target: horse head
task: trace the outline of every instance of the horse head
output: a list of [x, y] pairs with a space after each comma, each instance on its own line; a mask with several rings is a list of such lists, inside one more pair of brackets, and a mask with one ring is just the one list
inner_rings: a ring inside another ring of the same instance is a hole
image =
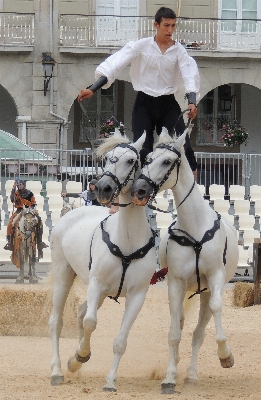
[[108, 139], [98, 148], [97, 153], [98, 156], [105, 156], [106, 160], [105, 170], [96, 185], [98, 201], [102, 204], [106, 205], [113, 201], [115, 197], [119, 196], [119, 194], [125, 194], [130, 192], [131, 188], [139, 173], [140, 169], [140, 162], [139, 153], [145, 140], [146, 134], [145, 132], [135, 143], [131, 143], [128, 139], [124, 138], [117, 132], [113, 136]]
[[134, 204], [143, 206], [154, 199], [158, 192], [174, 187], [177, 183], [179, 178], [179, 172], [181, 164], [181, 159], [183, 164], [188, 164], [186, 157], [184, 155], [184, 146], [186, 134], [190, 128], [187, 128], [181, 136], [176, 140], [169, 135], [167, 129], [163, 128], [159, 138], [159, 140], [155, 147], [154, 151], [147, 156], [142, 170], [142, 173], [138, 179], [134, 184], [131, 191]]
[[20, 231], [24, 234], [27, 239], [31, 236], [33, 230], [37, 224], [38, 223], [37, 212], [35, 208], [35, 207], [30, 206], [28, 207], [24, 206], [22, 211], [21, 213], [21, 217], [19, 223], [19, 227]]

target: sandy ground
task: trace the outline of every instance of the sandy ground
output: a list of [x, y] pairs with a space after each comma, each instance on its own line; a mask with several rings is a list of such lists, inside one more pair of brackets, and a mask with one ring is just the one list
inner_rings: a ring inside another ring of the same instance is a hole
[[[260, 350], [260, 322], [261, 306], [254, 306], [246, 308], [238, 308], [233, 305], [233, 291], [230, 287], [224, 292], [223, 323], [229, 344], [232, 348], [236, 363], [231, 369], [223, 369], [220, 365], [216, 352], [215, 334], [213, 320], [208, 325], [204, 342], [199, 355], [198, 368], [199, 382], [197, 386], [185, 386], [183, 382], [189, 362], [192, 333], [196, 323], [198, 312], [198, 301], [186, 321], [183, 333], [180, 350], [181, 360], [179, 364], [176, 391], [175, 395], [160, 395], [160, 387], [168, 362], [168, 351], [167, 338], [169, 326], [169, 316], [166, 281], [150, 286], [145, 303], [130, 333], [126, 352], [122, 358], [118, 372], [117, 393], [103, 393], [102, 389], [112, 361], [112, 352], [113, 340], [118, 333], [124, 308], [124, 299], [120, 305], [108, 299], [98, 314], [98, 326], [92, 337], [92, 358], [74, 376], [67, 371], [67, 361], [75, 352], [77, 345], [77, 337], [60, 339], [60, 350], [63, 370], [65, 374], [65, 383], [55, 387], [50, 385], [51, 342], [49, 337], [15, 336], [0, 336], [0, 399], [20, 400], [24, 399], [91, 400], [109, 399], [126, 400], [134, 399], [155, 400], [160, 398], [184, 400], [209, 399], [223, 400], [228, 399], [261, 399]], [[26, 314], [23, 321], [26, 325]]]

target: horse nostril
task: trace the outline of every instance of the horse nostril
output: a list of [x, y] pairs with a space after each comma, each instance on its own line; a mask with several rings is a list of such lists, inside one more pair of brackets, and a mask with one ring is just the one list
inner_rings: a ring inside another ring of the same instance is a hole
[[112, 191], [112, 187], [109, 185], [107, 185], [107, 186], [103, 188], [103, 192], [107, 193], [111, 193]]

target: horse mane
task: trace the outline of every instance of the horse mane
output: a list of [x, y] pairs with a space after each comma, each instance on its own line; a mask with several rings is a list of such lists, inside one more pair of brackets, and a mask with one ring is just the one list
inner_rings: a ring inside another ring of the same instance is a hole
[[105, 140], [97, 149], [95, 152], [98, 157], [100, 157], [104, 154], [114, 149], [118, 144], [125, 143], [130, 143], [130, 140], [125, 137], [120, 136], [116, 135], [113, 135]]

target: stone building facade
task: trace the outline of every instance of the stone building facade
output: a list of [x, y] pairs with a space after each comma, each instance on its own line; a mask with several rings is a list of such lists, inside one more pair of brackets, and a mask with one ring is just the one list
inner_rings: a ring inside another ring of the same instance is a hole
[[[238, 151], [252, 153], [261, 153], [261, 142], [259, 138], [259, 105], [261, 101], [260, 30], [261, 4], [256, 0], [249, 1], [247, 10], [243, 0], [224, 1], [220, 0], [182, 0], [171, 2], [140, 0], [49, 0], [0, 0], [1, 29], [0, 34], [0, 128], [13, 134], [29, 145], [37, 149], [82, 149], [90, 147], [102, 120], [112, 115], [119, 121], [123, 122], [127, 129], [127, 134], [131, 139], [131, 112], [135, 94], [130, 83], [129, 71], [126, 69], [112, 87], [106, 91], [99, 91], [92, 103], [88, 104], [88, 116], [84, 115], [77, 102], [77, 96], [80, 90], [94, 81], [94, 73], [96, 66], [128, 41], [153, 34], [153, 16], [161, 4], [173, 8], [180, 17], [175, 38], [185, 44], [188, 53], [196, 59], [199, 68], [201, 79], [201, 99], [199, 103], [199, 112], [192, 135], [193, 148], [197, 151]], [[235, 119], [247, 127], [250, 137], [247, 146], [226, 149], [220, 141], [220, 123]], [[50, 53], [55, 61], [53, 76], [50, 80], [45, 97], [43, 88], [44, 82], [43, 58], [42, 53]], [[184, 93], [180, 93], [176, 96], [183, 110], [187, 106], [183, 98]]]

